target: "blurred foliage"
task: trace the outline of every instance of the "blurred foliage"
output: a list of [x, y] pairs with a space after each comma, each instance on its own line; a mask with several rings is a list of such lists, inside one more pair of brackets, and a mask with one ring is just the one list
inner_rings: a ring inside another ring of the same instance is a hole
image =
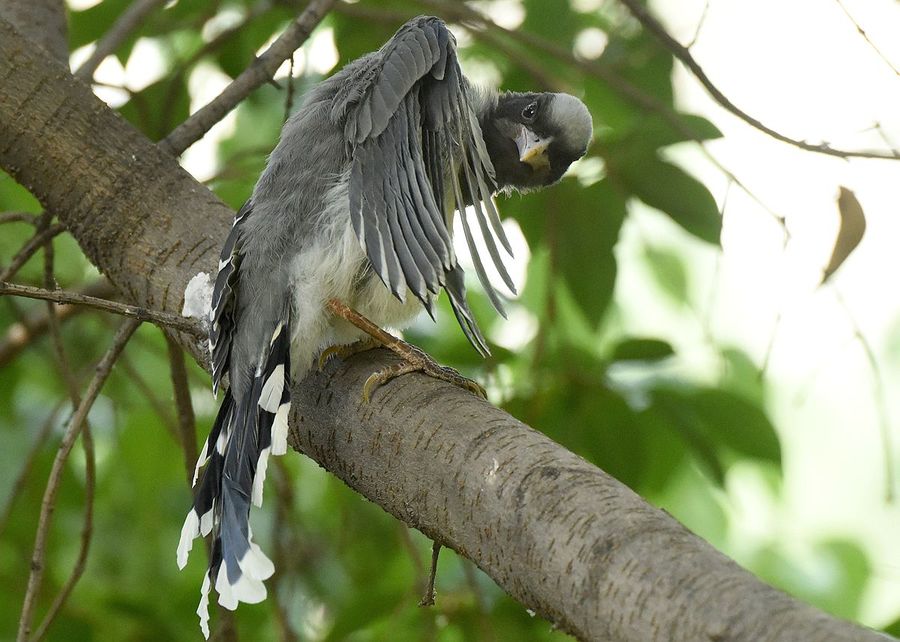
[[[703, 184], [660, 154], [686, 136], [659, 114], [643, 111], [619, 91], [571, 63], [542, 53], [530, 60], [583, 96], [595, 118], [596, 140], [582, 166], [597, 172], [575, 172], [549, 191], [501, 200], [502, 212], [520, 226], [532, 256], [523, 293], [509, 305], [514, 317], [527, 317], [536, 329], [524, 341], [514, 338], [512, 324], [494, 318], [478, 286], [470, 288], [474, 311], [501, 346], [485, 364], [469, 347], [443, 301], [436, 325], [418, 324], [408, 335], [439, 359], [488, 381], [491, 394], [511, 413], [603, 468], [722, 548], [728, 543], [719, 489], [736, 463], [753, 461], [778, 480], [781, 458], [778, 433], [767, 417], [759, 374], [748, 356], [725, 346], [716, 347], [724, 367], [716, 380], [700, 382], [670, 374], [680, 352], [668, 339], [633, 336], [620, 324], [616, 308], [617, 242], [633, 199], [641, 200], [707, 246], [717, 248], [722, 223], [715, 200]], [[467, 562], [448, 552], [441, 557], [435, 608], [418, 608], [430, 544], [302, 457], [287, 456], [271, 476], [266, 509], [253, 513], [258, 540], [278, 559], [277, 598], [258, 605], [242, 605], [235, 618], [242, 639], [277, 639], [286, 625], [305, 640], [560, 640], [568, 638], [528, 613]], [[196, 554], [184, 574], [177, 571], [173, 554], [190, 496], [174, 430], [175, 413], [164, 342], [157, 329], [144, 325], [131, 342], [91, 415], [98, 467], [94, 533], [87, 571], [49, 634], [55, 640], [196, 640], [199, 636], [194, 615], [205, 562]], [[236, 0], [189, 2], [181, 0], [152, 15], [116, 54], [126, 64], [139, 36], [156, 40], [168, 71], [149, 86], [131, 93], [119, 112], [156, 141], [189, 114], [192, 76], [202, 63], [234, 78], [295, 13], [294, 3]], [[44, 484], [69, 409], [54, 419], [54, 439], [36, 445], [36, 458], [19, 496], [8, 495], [37, 434], [65, 390], [46, 337], [3, 365], [0, 371], [1, 507], [13, 502], [0, 539], [0, 584], [23, 588]], [[569, 52], [578, 32], [590, 26], [607, 32], [608, 44], [596, 64], [623, 79], [673, 113], [672, 57], [607, 2], [595, 13], [579, 13], [565, 0], [525, 0], [522, 30]], [[285, 78], [256, 92], [236, 110], [236, 123], [218, 144], [218, 166], [209, 185], [235, 209], [248, 196], [285, 117]], [[827, 579], [809, 577], [774, 546], [756, 552], [747, 565], [765, 579], [839, 616], [854, 618], [871, 570], [863, 553], [850, 542], [828, 541], [816, 551], [834, 570]], [[353, 12], [332, 12], [322, 27], [332, 30], [341, 65], [380, 46], [399, 25], [398, 18], [438, 10], [410, 0], [360, 1]], [[39, 619], [64, 582], [76, 556], [83, 512], [84, 464], [77, 448], [66, 470], [52, 528]], [[61, 330], [72, 366], [85, 378], [110, 341], [112, 320], [92, 313], [76, 316]], [[690, 278], [676, 249], [646, 245], [643, 258], [661, 296], [677, 306], [689, 304]], [[70, 12], [71, 47], [87, 45], [105, 33], [131, 0], [106, 0], [87, 10]], [[489, 60], [511, 90], [539, 86], [539, 80], [469, 30], [462, 59]], [[57, 279], [62, 287], [79, 287], [98, 277], [70, 237], [55, 239]], [[205, 373], [191, 364], [190, 383], [201, 438], [216, 411]], [[0, 182], [0, 211], [40, 211], [37, 202], [6, 176]], [[29, 225], [14, 223], [2, 227], [0, 257], [6, 262], [33, 233]], [[5, 298], [0, 303], [2, 333], [42, 304]], [[16, 588], [0, 604], [0, 639], [15, 630], [22, 593]], [[702, 140], [721, 135], [712, 122], [682, 113], [679, 120]], [[19, 282], [42, 283], [40, 253], [18, 275]], [[296, 96], [318, 79], [310, 73], [294, 80]], [[288, 613], [285, 625], [275, 616], [279, 602]], [[525, 56], [529, 47], [512, 39], [509, 43]], [[224, 14], [238, 17], [222, 27]]]

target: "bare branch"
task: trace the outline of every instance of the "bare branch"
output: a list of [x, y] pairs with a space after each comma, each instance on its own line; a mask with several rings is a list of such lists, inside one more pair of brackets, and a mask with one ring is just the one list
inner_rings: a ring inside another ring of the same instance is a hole
[[55, 224], [38, 231], [21, 249], [13, 258], [8, 266], [4, 270], [0, 271], [0, 282], [6, 281], [17, 273], [26, 262], [48, 241], [66, 229], [62, 224]]
[[[84, 519], [78, 556], [69, 577], [54, 600], [30, 641], [38, 642], [45, 636], [47, 631], [81, 577], [85, 569], [93, 530], [93, 512], [96, 470], [95, 454], [90, 425], [86, 417], [81, 435], [85, 458], [85, 486]], [[77, 382], [64, 349], [59, 323], [54, 313], [54, 304], [48, 301], [47, 305], [50, 324], [50, 332], [53, 342], [58, 370], [61, 374], [74, 409], [78, 409], [82, 402]], [[54, 249], [52, 240], [46, 244], [44, 252], [44, 284], [47, 289], [56, 287], [54, 271]]]
[[177, 413], [177, 422], [178, 436], [183, 452], [188, 485], [192, 483], [195, 465], [198, 458], [198, 452], [196, 439], [195, 417], [191, 401], [183, 350], [181, 346], [167, 333], [163, 332], [167, 345], [169, 360], [170, 370]]
[[695, 45], [705, 22], [709, 10], [710, 4], [709, 0], [705, 1], [703, 9], [699, 18], [692, 37], [686, 46], [689, 49]]
[[177, 156], [199, 139], [239, 103], [261, 85], [271, 80], [280, 65], [291, 56], [296, 49], [305, 42], [313, 30], [329, 11], [335, 0], [312, 0], [304, 12], [291, 24], [279, 38], [212, 101], [190, 116], [157, 145], [165, 152]]
[[857, 31], [868, 44], [871, 48], [886, 65], [895, 73], [893, 74], [900, 76], [900, 72], [879, 48], [869, 37], [865, 31], [857, 21], [853, 17], [841, 0], [835, 0], [850, 22], [853, 24]]
[[[5, 334], [0, 340], [0, 368], [7, 364], [32, 343], [43, 336], [50, 329], [50, 313], [36, 309], [30, 311], [21, 320], [8, 326]], [[79, 294], [107, 299], [115, 295], [115, 290], [107, 280], [99, 279], [80, 290]], [[61, 324], [90, 308], [76, 305], [64, 304], [53, 305], [52, 314]]]
[[12, 295], [61, 303], [82, 305], [88, 307], [132, 318], [141, 321], [151, 322], [162, 327], [167, 327], [194, 335], [201, 338], [207, 335], [199, 323], [192, 319], [166, 312], [157, 311], [77, 293], [60, 290], [50, 290], [23, 285], [10, 283], [0, 280], [0, 295]]
[[41, 215], [28, 212], [4, 212], [0, 214], [0, 224], [15, 222], [24, 222], [36, 226]]
[[814, 144], [791, 138], [765, 125], [739, 108], [728, 98], [719, 89], [709, 78], [686, 47], [682, 45], [669, 34], [659, 21], [654, 18], [639, 0], [619, 0], [640, 23], [651, 33], [678, 59], [689, 69], [714, 100], [731, 113], [758, 130], [776, 139], [804, 150], [842, 158], [867, 158], [897, 160], [896, 156], [891, 152], [842, 150], [831, 147], [827, 143]]
[[44, 618], [31, 638], [29, 642], [38, 642], [44, 638], [50, 626], [66, 601], [85, 570], [93, 529], [93, 514], [96, 472], [96, 460], [92, 435], [89, 425], [85, 421], [85, 426], [81, 436], [85, 457], [85, 479], [84, 520], [80, 538], [80, 543], [78, 557], [69, 577], [52, 604]]
[[99, 41], [91, 55], [78, 69], [74, 75], [81, 80], [90, 82], [97, 68], [105, 58], [115, 52], [119, 47], [144, 21], [156, 8], [165, 4], [166, 0], [135, 0], [119, 17]]
[[290, 427], [290, 443], [390, 513], [476, 563], [509, 594], [563, 630], [583, 640], [771, 640], [826, 639], [845, 642], [887, 639], [882, 635], [827, 616], [760, 582], [660, 510], [653, 508], [619, 482], [516, 419], [454, 386], [418, 375], [400, 377], [376, 392], [370, 404], [361, 402], [360, 392], [370, 373], [397, 361], [382, 348], [355, 355], [344, 363], [333, 359], [322, 372], [314, 371], [294, 389]]
[[[119, 360], [118, 365], [131, 381], [137, 389], [145, 398], [175, 443], [180, 443], [178, 433], [177, 422], [171, 410], [171, 405], [160, 397], [134, 365], [128, 355], [122, 355]], [[134, 339], [134, 345], [140, 344], [139, 338]]]
[[[480, 23], [473, 20], [471, 33], [474, 38], [491, 46], [505, 55], [529, 74], [536, 82], [540, 89], [551, 91], [559, 91], [572, 90], [557, 77], [545, 70], [538, 60], [525, 56], [511, 47], [498, 31], [499, 27], [485, 17]], [[365, 21], [376, 21], [396, 26], [413, 17], [413, 13], [381, 8], [375, 8], [343, 0], [336, 3], [335, 11]], [[468, 13], [475, 11], [461, 4], [458, 11]]]
[[[531, 63], [523, 65], [523, 60], [530, 59], [512, 49], [494, 34], [500, 33], [527, 46], [531, 50], [538, 49], [590, 76], [597, 78], [618, 91], [625, 98], [641, 109], [656, 114], [686, 138], [697, 143], [704, 156], [732, 182], [742, 190], [776, 221], [785, 236], [789, 236], [784, 217], [776, 212], [764, 202], [706, 148], [705, 142], [673, 108], [617, 75], [614, 71], [597, 61], [584, 60], [575, 56], [570, 50], [540, 36], [529, 32], [508, 30], [500, 26], [467, 5], [450, 3], [445, 0], [419, 0], [424, 4], [479, 28], [473, 29], [473, 36], [482, 40], [507, 56], [539, 82], [547, 78], [548, 73]], [[340, 3], [338, 9], [352, 15], [357, 12], [355, 5]], [[560, 82], [556, 79], [547, 87], [559, 90]]]
[[32, 616], [43, 575], [45, 549], [57, 493], [64, 466], [74, 444], [82, 429], [88, 413], [110, 373], [115, 362], [140, 322], [134, 319], [126, 319], [117, 332], [109, 349], [97, 365], [95, 374], [89, 385], [84, 398], [71, 419], [54, 461], [42, 501], [41, 510], [31, 562], [31, 571], [21, 613], [16, 642], [28, 642]]
[[873, 393], [876, 413], [878, 413], [882, 455], [884, 459], [883, 465], [885, 473], [885, 501], [893, 504], [895, 497], [895, 477], [892, 438], [883, 378], [877, 359], [870, 343], [864, 334], [849, 305], [836, 285], [832, 282], [832, 290], [838, 303], [845, 313], [853, 333], [854, 337], [858, 339], [863, 350], [870, 368], [873, 382]]

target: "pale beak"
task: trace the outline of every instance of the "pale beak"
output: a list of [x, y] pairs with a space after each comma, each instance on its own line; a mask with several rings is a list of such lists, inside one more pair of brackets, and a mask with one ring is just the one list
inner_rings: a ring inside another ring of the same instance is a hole
[[515, 142], [518, 149], [520, 161], [529, 165], [535, 170], [549, 166], [549, 159], [546, 152], [553, 138], [540, 139], [536, 134], [526, 127], [523, 126], [516, 137]]

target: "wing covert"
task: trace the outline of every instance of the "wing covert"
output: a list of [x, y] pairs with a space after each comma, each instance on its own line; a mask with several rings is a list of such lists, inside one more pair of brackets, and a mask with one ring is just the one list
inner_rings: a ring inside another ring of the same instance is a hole
[[452, 308], [466, 336], [477, 350], [486, 355], [487, 345], [466, 302], [462, 268], [457, 264], [449, 230], [454, 209], [460, 213], [466, 240], [479, 279], [494, 307], [505, 316], [501, 298], [490, 283], [473, 231], [479, 231], [491, 260], [507, 287], [515, 293], [514, 285], [503, 263], [497, 240], [511, 256], [511, 250], [492, 199], [496, 178], [472, 104], [471, 88], [459, 69], [455, 39], [440, 19], [422, 16], [406, 23], [380, 51], [367, 58], [339, 91], [332, 106], [332, 118], [342, 125], [352, 162], [350, 177], [350, 213], [353, 227], [377, 275], [401, 301], [407, 291], [421, 301], [428, 311], [441, 287], [448, 291]]

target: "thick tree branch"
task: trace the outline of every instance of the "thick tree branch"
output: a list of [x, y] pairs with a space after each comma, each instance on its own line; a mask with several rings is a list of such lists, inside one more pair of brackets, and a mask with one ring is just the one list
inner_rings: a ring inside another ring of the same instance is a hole
[[0, 15], [15, 25], [19, 31], [46, 50], [58, 61], [67, 65], [68, 57], [67, 23], [64, 0], [0, 0]]
[[574, 636], [586, 640], [834, 640], [889, 639], [838, 621], [762, 583], [657, 508], [653, 508], [617, 480], [506, 413], [453, 386], [416, 376], [400, 377], [375, 392], [368, 406], [359, 398], [364, 381], [373, 370], [395, 361], [384, 349], [363, 354], [309, 376], [296, 392], [291, 433], [292, 442], [329, 471], [400, 519], [475, 562], [514, 597]]
[[[384, 351], [374, 351], [314, 374], [294, 388], [291, 443], [391, 513], [472, 560], [521, 602], [584, 640], [872, 640], [888, 638], [828, 616], [765, 585], [606, 474], [505, 413], [460, 390], [417, 375], [407, 375], [377, 390], [370, 406], [360, 404], [361, 385], [374, 368], [394, 362]], [[56, 211], [95, 264], [137, 305], [178, 313], [187, 281], [199, 270], [212, 271], [231, 216], [226, 207], [58, 66], [40, 57], [10, 25], [0, 19], [0, 77], [6, 97], [0, 104], [0, 165], [29, 187], [51, 211]], [[177, 339], [202, 361], [206, 349], [183, 332]]]

